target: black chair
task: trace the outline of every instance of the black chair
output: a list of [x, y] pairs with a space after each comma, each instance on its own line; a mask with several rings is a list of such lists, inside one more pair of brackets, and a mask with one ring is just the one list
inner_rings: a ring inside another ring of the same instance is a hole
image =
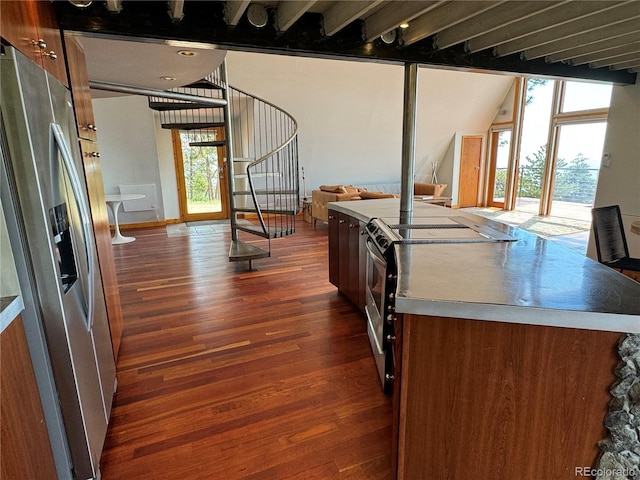
[[592, 208], [592, 222], [597, 252], [598, 261], [603, 264], [621, 271], [625, 270], [640, 272], [640, 258], [630, 258], [619, 205], [613, 205], [609, 206]]

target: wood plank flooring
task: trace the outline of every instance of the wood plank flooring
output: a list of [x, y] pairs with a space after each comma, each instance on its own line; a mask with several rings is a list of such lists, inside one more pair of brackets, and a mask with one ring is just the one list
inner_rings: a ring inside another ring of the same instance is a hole
[[327, 226], [313, 227], [299, 219], [295, 235], [272, 241], [272, 258], [254, 261], [255, 271], [247, 271], [247, 262], [228, 263], [229, 232], [168, 237], [164, 228], [130, 230], [126, 233], [138, 238], [133, 244], [113, 245], [124, 320], [124, 332], [118, 362], [118, 388], [101, 465], [102, 480], [142, 479], [169, 480], [223, 479], [228, 480], [387, 480], [391, 478], [391, 400], [383, 395], [367, 339], [363, 316], [328, 283]]

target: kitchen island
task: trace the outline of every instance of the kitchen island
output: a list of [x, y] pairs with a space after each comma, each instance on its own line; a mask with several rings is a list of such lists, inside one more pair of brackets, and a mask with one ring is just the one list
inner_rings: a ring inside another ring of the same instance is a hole
[[[603, 265], [536, 235], [463, 212], [416, 202], [412, 218], [461, 215], [513, 235], [515, 242], [395, 245], [398, 273], [395, 307], [395, 337], [389, 347], [395, 358], [393, 394], [397, 427], [393, 437], [398, 480], [438, 479], [575, 479], [596, 466], [600, 452], [596, 443], [607, 437], [604, 421], [611, 398], [609, 390], [616, 381], [614, 370], [619, 361], [618, 343], [625, 333], [640, 333], [640, 285]], [[374, 217], [393, 219], [398, 217], [399, 201], [395, 199], [341, 202], [330, 204], [330, 215], [342, 215], [361, 225]]]

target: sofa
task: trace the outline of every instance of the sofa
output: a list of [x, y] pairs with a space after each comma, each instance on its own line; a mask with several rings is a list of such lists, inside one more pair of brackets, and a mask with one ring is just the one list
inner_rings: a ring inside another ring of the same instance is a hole
[[[399, 196], [394, 190], [400, 191], [399, 184], [397, 188], [387, 187], [384, 189], [393, 190], [394, 192], [374, 191], [366, 186], [322, 185], [317, 189], [312, 191], [312, 197], [311, 214], [314, 226], [318, 220], [328, 222], [328, 203], [355, 200], [385, 198], [391, 198]], [[421, 183], [416, 182], [414, 185], [414, 195], [435, 196], [442, 196], [447, 185], [443, 184]]]
[[348, 200], [360, 199], [360, 189], [356, 187], [350, 186], [336, 185], [332, 186], [328, 185], [322, 185], [317, 189], [312, 191], [312, 199], [311, 212], [314, 226], [318, 220], [325, 222], [328, 222], [328, 209], [327, 204], [331, 202], [350, 201]]

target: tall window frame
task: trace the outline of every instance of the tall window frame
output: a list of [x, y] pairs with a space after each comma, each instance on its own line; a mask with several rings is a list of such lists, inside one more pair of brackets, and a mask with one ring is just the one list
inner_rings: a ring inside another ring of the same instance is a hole
[[[489, 130], [489, 140], [487, 148], [486, 183], [484, 191], [484, 205], [502, 208], [506, 210], [514, 210], [516, 203], [520, 152], [522, 140], [522, 129], [527, 90], [527, 83], [530, 77], [516, 77], [513, 113], [510, 121], [493, 123]], [[567, 94], [567, 86], [574, 82], [562, 80], [552, 80], [554, 84], [554, 91], [547, 138], [543, 177], [541, 188], [541, 195], [538, 214], [542, 216], [550, 216], [554, 190], [554, 181], [556, 173], [559, 142], [561, 127], [575, 125], [607, 122], [609, 107], [597, 107], [583, 110], [563, 108]], [[495, 201], [494, 195], [497, 169], [497, 148], [496, 141], [500, 132], [511, 130], [511, 140], [508, 169], [505, 189], [504, 202]]]

